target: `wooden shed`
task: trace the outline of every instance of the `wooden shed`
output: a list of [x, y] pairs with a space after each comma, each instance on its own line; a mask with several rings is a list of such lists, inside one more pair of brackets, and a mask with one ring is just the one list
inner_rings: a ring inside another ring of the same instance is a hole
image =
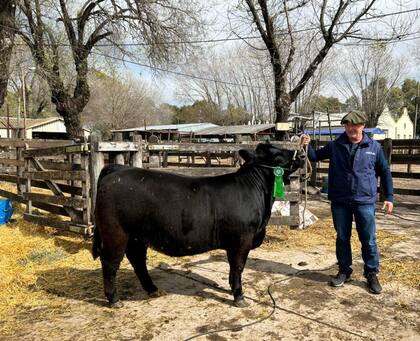
[[[0, 138], [13, 138], [24, 135], [22, 133], [25, 128], [27, 139], [68, 139], [68, 135], [65, 127], [63, 118], [59, 117], [53, 117], [37, 119], [27, 119], [12, 117], [9, 118], [5, 117], [0, 117]], [[90, 132], [88, 129], [83, 129], [85, 137], [89, 136]]]

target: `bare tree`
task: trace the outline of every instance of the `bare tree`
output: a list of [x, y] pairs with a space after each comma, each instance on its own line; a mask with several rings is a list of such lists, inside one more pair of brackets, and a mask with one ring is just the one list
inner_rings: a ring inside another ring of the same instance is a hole
[[177, 94], [181, 99], [193, 102], [199, 100], [215, 103], [217, 105], [220, 112], [229, 113], [226, 109], [234, 106], [252, 114], [254, 121], [266, 121], [271, 119], [270, 111], [272, 99], [271, 74], [268, 72], [267, 65], [263, 60], [265, 56], [245, 46], [234, 46], [222, 51], [207, 51], [205, 55], [189, 63], [187, 68], [183, 69], [186, 72], [204, 76], [200, 78], [192, 78], [180, 79], [177, 83]]
[[[241, 0], [238, 7], [239, 13], [245, 13], [245, 16], [238, 16], [242, 23], [246, 20], [252, 23], [251, 29], [258, 32], [270, 57], [274, 81], [276, 122], [287, 122], [289, 116], [291, 104], [295, 101], [320, 65], [325, 59], [333, 46], [348, 38], [364, 38], [356, 27], [360, 20], [366, 17], [373, 11], [373, 7], [377, 0], [366, 0], [362, 1], [344, 0], [332, 2], [325, 0], [285, 0], [281, 1], [253, 0]], [[296, 43], [303, 31], [314, 32], [312, 40], [321, 42], [320, 47], [313, 55], [309, 64], [301, 74], [297, 83], [290, 89], [288, 75], [292, 66], [296, 61]], [[296, 26], [304, 21], [310, 23], [311, 27], [306, 30]], [[276, 138], [284, 138], [288, 134], [280, 132]]]
[[9, 95], [6, 100], [9, 105], [11, 115], [19, 116], [23, 111], [23, 95], [25, 94], [26, 111], [25, 114], [30, 118], [36, 118], [51, 115], [53, 109], [50, 104], [49, 87], [45, 80], [38, 76], [36, 70], [30, 51], [27, 47], [16, 39], [9, 68]]
[[[121, 1], [115, 0], [86, 0], [81, 7], [76, 8], [77, 3], [63, 0], [21, 0], [19, 4], [18, 22], [19, 34], [30, 49], [39, 71], [48, 83], [51, 91], [51, 99], [58, 113], [63, 117], [69, 135], [73, 137], [81, 136], [81, 127], [80, 114], [90, 99], [88, 80], [88, 60], [93, 51], [101, 42], [105, 42], [124, 54], [129, 52], [119, 44], [126, 39], [144, 44], [139, 47], [139, 51], [153, 63], [161, 63], [178, 54], [185, 51], [187, 44], [171, 44], [171, 42], [181, 40], [186, 41], [194, 35], [199, 24], [197, 13], [199, 6], [194, 1], [184, 3], [176, 0], [152, 0], [148, 1], [130, 0]], [[71, 69], [74, 76], [71, 83], [65, 84], [63, 74], [65, 69]], [[67, 49], [72, 61], [72, 67], [63, 64], [61, 59]]]
[[83, 123], [92, 128], [100, 130], [105, 136], [110, 134], [110, 130], [141, 126], [145, 123], [150, 124], [160, 123], [160, 120], [165, 118], [160, 116], [158, 107], [154, 100], [158, 97], [146, 84], [129, 76], [123, 76], [114, 70], [110, 75], [100, 71], [93, 71], [90, 76], [91, 90], [92, 95], [91, 99], [83, 111], [82, 118]]
[[358, 47], [354, 47], [349, 51], [343, 53], [336, 71], [334, 82], [335, 86], [345, 98], [352, 98], [357, 101], [357, 107], [366, 112], [368, 119], [368, 125], [374, 128], [377, 124], [377, 120], [382, 113], [391, 93], [391, 89], [398, 84], [403, 74], [406, 63], [403, 59], [398, 59], [393, 56], [389, 46], [382, 44], [371, 45]]
[[9, 64], [13, 49], [15, 32], [14, 25], [15, 11], [16, 9], [14, 0], [4, 0], [0, 2], [0, 109], [4, 103], [5, 98], [7, 93], [7, 89], [9, 76]]

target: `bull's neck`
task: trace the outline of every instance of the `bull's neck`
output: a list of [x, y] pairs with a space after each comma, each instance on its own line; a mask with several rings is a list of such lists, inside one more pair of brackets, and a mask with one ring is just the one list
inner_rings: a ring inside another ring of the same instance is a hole
[[249, 166], [239, 172], [242, 176], [241, 175], [241, 180], [247, 185], [258, 189], [264, 193], [271, 195], [273, 190], [274, 182], [274, 175], [272, 169], [255, 166]]

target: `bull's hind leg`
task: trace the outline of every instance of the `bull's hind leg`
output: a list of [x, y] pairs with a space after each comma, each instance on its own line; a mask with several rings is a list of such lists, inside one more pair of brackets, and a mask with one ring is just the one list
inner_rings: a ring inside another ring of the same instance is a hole
[[105, 296], [106, 296], [111, 307], [121, 307], [122, 305], [119, 301], [116, 285], [116, 276], [121, 262], [124, 256], [126, 246], [127, 242], [127, 237], [124, 233], [118, 234], [117, 233], [112, 237], [113, 241], [109, 244], [105, 237], [103, 240], [103, 248], [101, 251], [100, 259], [102, 264], [103, 279]]
[[156, 293], [158, 289], [154, 284], [148, 272], [146, 262], [147, 249], [147, 245], [137, 240], [129, 239], [126, 250], [126, 255], [128, 259], [132, 265], [139, 280], [144, 290], [150, 295]]
[[229, 281], [234, 299], [234, 304], [239, 307], [243, 307], [247, 306], [243, 296], [241, 276], [247, 259], [248, 254], [250, 249], [246, 247], [242, 246], [243, 247], [232, 249], [227, 249], [227, 255], [230, 267]]

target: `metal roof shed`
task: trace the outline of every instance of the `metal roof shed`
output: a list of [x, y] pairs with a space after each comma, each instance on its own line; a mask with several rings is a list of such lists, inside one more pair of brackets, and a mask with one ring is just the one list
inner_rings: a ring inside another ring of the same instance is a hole
[[247, 136], [253, 140], [257, 140], [259, 136], [270, 136], [274, 134], [274, 130], [275, 124], [259, 124], [257, 125], [246, 125], [224, 126], [210, 128], [199, 131], [194, 134], [196, 138], [206, 139], [218, 138], [216, 139], [227, 138], [232, 139], [238, 142], [242, 140], [244, 136]]
[[186, 135], [191, 137], [197, 132], [203, 129], [214, 127], [219, 127], [212, 123], [188, 123], [186, 124], [178, 124], [156, 125], [143, 126], [132, 128], [122, 129], [116, 130], [112, 130], [112, 133], [122, 133], [124, 138], [129, 138], [130, 135], [141, 135], [144, 139], [148, 140], [152, 135], [156, 135], [161, 140], [171, 140], [171, 136], [177, 136], [177, 139], [181, 137]]

